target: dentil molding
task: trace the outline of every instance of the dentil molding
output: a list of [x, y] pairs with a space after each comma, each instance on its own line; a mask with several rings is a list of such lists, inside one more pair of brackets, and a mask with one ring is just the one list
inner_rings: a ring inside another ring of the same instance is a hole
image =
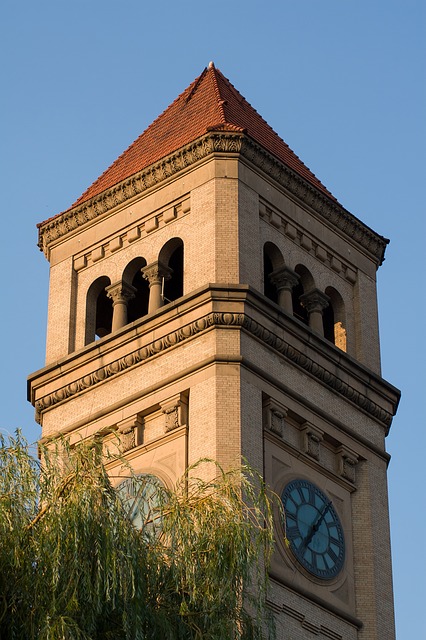
[[121, 182], [97, 196], [46, 221], [39, 224], [39, 240], [38, 245], [48, 258], [50, 244], [61, 237], [131, 199], [183, 170], [215, 153], [227, 153], [238, 154], [263, 172], [312, 209], [329, 223], [339, 229], [373, 255], [378, 264], [382, 263], [387, 240], [369, 228], [339, 204], [316, 189], [295, 172], [269, 153], [264, 148], [242, 133], [211, 131], [205, 135]]

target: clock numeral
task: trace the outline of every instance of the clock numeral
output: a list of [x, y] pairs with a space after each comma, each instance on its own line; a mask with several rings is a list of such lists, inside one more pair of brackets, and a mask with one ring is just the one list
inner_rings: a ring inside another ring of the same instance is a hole
[[342, 547], [332, 543], [330, 545], [329, 551], [335, 559], [336, 562], [340, 556], [341, 556], [343, 548]]
[[328, 550], [327, 555], [330, 559], [331, 563], [331, 566], [334, 566], [336, 563], [338, 559], [338, 555], [335, 554], [334, 550], [330, 547]]
[[304, 501], [303, 491], [301, 487], [298, 487], [297, 490], [292, 492], [292, 497], [294, 501], [297, 506], [300, 506]]
[[285, 505], [285, 511], [288, 517], [293, 514], [296, 515], [297, 511], [297, 505], [294, 501], [292, 497], [290, 496], [286, 502]]
[[297, 526], [288, 526], [287, 529], [287, 537], [291, 540], [295, 540], [293, 539], [301, 537], [300, 534], [299, 530]]
[[334, 522], [330, 525], [328, 525], [328, 531], [330, 538], [339, 543], [341, 539], [341, 535], [335, 523]]
[[309, 564], [312, 564], [313, 557], [313, 553], [309, 547], [307, 547], [303, 555], [304, 560]]

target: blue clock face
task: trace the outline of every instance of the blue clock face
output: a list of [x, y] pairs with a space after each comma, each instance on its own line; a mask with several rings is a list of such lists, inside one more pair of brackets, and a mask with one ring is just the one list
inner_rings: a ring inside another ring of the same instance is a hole
[[292, 552], [300, 564], [310, 573], [316, 577], [326, 580], [336, 577], [343, 567], [345, 556], [344, 534], [340, 521], [330, 499], [314, 484], [306, 480], [298, 479], [289, 483], [285, 488], [282, 494], [282, 500], [285, 514], [286, 534]]
[[117, 489], [128, 517], [134, 526], [149, 535], [155, 534], [160, 525], [159, 506], [163, 494], [164, 486], [162, 482], [155, 476], [148, 474], [141, 474], [126, 479], [118, 485]]

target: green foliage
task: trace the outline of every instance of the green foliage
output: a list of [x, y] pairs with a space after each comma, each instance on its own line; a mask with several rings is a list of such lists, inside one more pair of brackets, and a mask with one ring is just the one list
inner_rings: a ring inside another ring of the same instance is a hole
[[[59, 441], [55, 449], [43, 450], [39, 461], [33, 458], [24, 439], [18, 434], [0, 442], [0, 637], [5, 640], [242, 640], [254, 640], [274, 636], [266, 605], [267, 568], [272, 542], [272, 509], [264, 484], [247, 466], [225, 473], [215, 462], [202, 461], [188, 470], [178, 487], [170, 491], [148, 476], [134, 478], [135, 482], [147, 484], [139, 494], [147, 497], [142, 528], [134, 528], [128, 516], [128, 505], [113, 486], [97, 446], [80, 446], [70, 450], [66, 442]], [[208, 473], [215, 477], [210, 481], [202, 480]]]

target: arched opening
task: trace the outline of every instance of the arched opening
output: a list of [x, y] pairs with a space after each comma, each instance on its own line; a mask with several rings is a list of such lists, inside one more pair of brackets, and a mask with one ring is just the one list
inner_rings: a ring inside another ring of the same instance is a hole
[[181, 238], [172, 238], [162, 248], [159, 255], [159, 262], [170, 269], [172, 272], [170, 279], [164, 279], [163, 296], [164, 305], [181, 297], [184, 293], [184, 246]]
[[327, 287], [325, 291], [330, 300], [329, 306], [323, 311], [324, 337], [346, 353], [347, 347], [346, 320], [345, 308], [343, 300], [340, 294], [332, 287]]
[[293, 315], [299, 320], [309, 326], [309, 315], [307, 311], [303, 306], [300, 301], [301, 296], [315, 287], [315, 283], [313, 278], [308, 269], [300, 264], [295, 267], [295, 271], [299, 277], [299, 283], [292, 289]]
[[112, 324], [113, 308], [112, 301], [107, 295], [105, 290], [111, 283], [110, 279], [106, 276], [101, 276], [92, 283], [88, 290], [86, 300], [86, 314], [85, 337], [85, 344], [89, 344], [95, 340], [103, 337], [110, 333], [112, 329]]
[[278, 291], [276, 285], [271, 281], [270, 276], [271, 273], [284, 265], [284, 259], [279, 249], [272, 242], [266, 242], [263, 249], [263, 277], [264, 295], [278, 305]]
[[123, 273], [123, 281], [133, 286], [136, 290], [135, 297], [129, 300], [127, 307], [127, 321], [130, 323], [142, 317], [148, 313], [149, 293], [149, 283], [143, 276], [141, 270], [147, 263], [143, 257], [137, 257], [127, 265]]

